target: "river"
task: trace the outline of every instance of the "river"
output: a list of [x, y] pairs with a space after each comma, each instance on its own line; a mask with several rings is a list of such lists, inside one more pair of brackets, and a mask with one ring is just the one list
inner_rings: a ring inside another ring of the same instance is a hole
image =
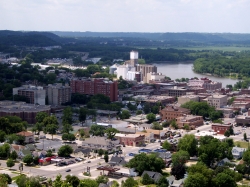
[[178, 78], [190, 78], [197, 77], [199, 78], [206, 77], [214, 81], [221, 82], [222, 82], [222, 86], [224, 87], [229, 84], [230, 84], [234, 85], [238, 80], [227, 78], [217, 77], [209, 75], [204, 75], [196, 73], [192, 70], [193, 64], [191, 63], [180, 63], [176, 64], [155, 64], [153, 65], [157, 66], [157, 72], [161, 73], [166, 76], [172, 78], [170, 79], [174, 80]]

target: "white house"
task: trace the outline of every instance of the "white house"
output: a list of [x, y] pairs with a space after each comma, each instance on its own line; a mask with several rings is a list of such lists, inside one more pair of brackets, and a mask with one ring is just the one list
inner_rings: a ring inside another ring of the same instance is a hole
[[236, 146], [237, 147], [233, 147], [232, 150], [232, 154], [235, 159], [239, 159], [242, 158], [243, 154], [246, 150], [245, 148], [241, 148]]

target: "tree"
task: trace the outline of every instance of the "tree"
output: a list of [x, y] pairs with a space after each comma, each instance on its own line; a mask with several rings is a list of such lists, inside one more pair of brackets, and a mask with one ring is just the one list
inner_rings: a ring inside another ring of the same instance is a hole
[[4, 175], [0, 174], [0, 186], [3, 187], [8, 187], [8, 180]]
[[190, 156], [188, 152], [186, 151], [181, 150], [173, 154], [172, 155], [172, 162], [174, 166], [177, 165], [181, 165], [179, 164], [184, 165], [187, 161], [188, 159], [189, 161]]
[[190, 128], [188, 124], [184, 124], [184, 127], [183, 128], [188, 131], [189, 129], [190, 131]]
[[244, 140], [247, 141], [247, 134], [245, 132], [243, 135]]
[[65, 146], [61, 146], [58, 151], [58, 156], [65, 157], [69, 157], [71, 153], [72, 155], [73, 151], [72, 147], [68, 145], [63, 145]]
[[104, 158], [105, 162], [108, 163], [109, 159], [108, 153], [105, 153]]
[[169, 185], [168, 181], [165, 176], [161, 176], [159, 180], [157, 182], [157, 187], [168, 187]]
[[228, 129], [226, 132], [225, 130], [224, 136], [229, 137], [230, 135], [230, 131]]
[[244, 162], [248, 165], [250, 165], [250, 150], [246, 150], [243, 154], [243, 158]]
[[199, 173], [194, 173], [196, 174], [188, 175], [188, 176], [186, 180], [184, 182], [184, 186], [187, 187], [208, 187], [208, 183], [207, 179], [204, 175]]
[[39, 157], [37, 155], [35, 158], [34, 156], [33, 163], [36, 165], [40, 164], [39, 163]]
[[11, 168], [12, 167], [16, 164], [15, 163], [12, 159], [8, 159], [6, 163], [7, 167]]
[[104, 154], [104, 150], [103, 149], [99, 149], [98, 151], [98, 155], [101, 156]]
[[118, 182], [114, 180], [113, 179], [111, 187], [119, 187], [120, 186]]
[[156, 115], [152, 113], [148, 113], [150, 114], [147, 114], [146, 119], [147, 117], [148, 123], [151, 123], [156, 120]]
[[142, 110], [137, 110], [136, 113], [136, 115], [138, 115], [142, 114]]
[[98, 183], [98, 185], [102, 184], [100, 183], [107, 184], [109, 180], [110, 179], [106, 176], [102, 175], [103, 176], [99, 176], [96, 178], [96, 182]]
[[4, 131], [0, 130], [0, 142], [4, 142], [6, 137], [6, 133]]
[[42, 123], [45, 118], [50, 116], [47, 114], [49, 113], [43, 112], [38, 112], [36, 115], [35, 120], [36, 118], [37, 123]]
[[58, 123], [57, 118], [53, 115], [51, 116], [45, 117], [43, 121], [44, 127], [48, 127], [46, 126], [50, 124], [54, 124], [58, 125]]
[[171, 145], [168, 141], [164, 141], [162, 145], [163, 148], [167, 150], [171, 150], [172, 146]]
[[114, 128], [108, 128], [104, 131], [106, 134], [108, 139], [112, 139], [111, 140], [115, 137], [116, 133], [120, 132], [116, 129]]
[[89, 133], [94, 136], [104, 136], [105, 127], [98, 125], [92, 125], [90, 128], [90, 129]]
[[212, 179], [213, 185], [215, 187], [225, 187], [223, 186], [230, 187], [237, 187], [236, 181], [229, 175], [225, 173], [221, 172], [223, 173], [220, 173], [217, 175]]
[[177, 146], [179, 151], [180, 150], [186, 151], [192, 156], [196, 155], [197, 151], [197, 144], [198, 144], [196, 139], [194, 135], [192, 134], [188, 134], [184, 135], [180, 140], [179, 138], [178, 146]]
[[72, 187], [78, 187], [78, 186], [80, 182], [79, 178], [73, 175], [74, 176], [68, 175], [64, 178], [66, 178], [66, 182], [72, 185]]
[[149, 103], [146, 102], [144, 105], [143, 110], [145, 114], [147, 114], [151, 111], [151, 107]]
[[79, 121], [85, 122], [87, 114], [87, 109], [83, 108], [80, 108], [79, 113]]
[[175, 128], [173, 129], [178, 129], [178, 126], [175, 120], [172, 120], [171, 123], [171, 127]]
[[142, 154], [135, 155], [127, 164], [127, 166], [131, 168], [135, 168], [137, 172], [139, 172], [140, 176], [145, 170], [148, 171], [152, 171], [159, 172], [161, 173], [163, 168], [165, 167], [165, 164], [162, 158], [158, 157], [157, 154], [150, 154], [140, 153]]
[[154, 184], [154, 180], [150, 178], [150, 176], [146, 173], [142, 176], [142, 181], [140, 182], [144, 185]]
[[85, 137], [85, 133], [84, 129], [79, 129], [78, 133], [79, 132], [80, 139], [83, 139]]
[[182, 164], [175, 164], [171, 169], [171, 175], [174, 175], [177, 180], [178, 180], [184, 177], [184, 175], [186, 172], [186, 167]]
[[0, 145], [0, 158], [7, 158], [10, 154], [10, 145], [8, 143], [4, 143], [1, 147]]
[[41, 182], [39, 177], [37, 176], [33, 176], [29, 177], [29, 179], [27, 183], [27, 186], [34, 187], [42, 187], [42, 184], [39, 182]]
[[122, 180], [122, 184], [121, 187], [138, 187], [138, 182], [133, 179], [135, 178], [129, 177], [123, 182]]
[[[4, 173], [0, 174], [0, 181], [3, 180], [4, 177], [6, 179], [8, 184], [11, 184], [12, 182], [12, 178], [7, 174]], [[1, 182], [0, 185], [2, 187]]]
[[10, 157], [12, 160], [16, 160], [18, 157], [18, 155], [15, 150], [11, 152]]
[[73, 131], [73, 129], [72, 125], [71, 125], [67, 123], [66, 123], [64, 124], [63, 125], [62, 132], [70, 134], [68, 133], [71, 131]]
[[52, 137], [53, 140], [53, 135], [57, 133], [56, 132], [59, 128], [58, 124], [49, 124], [45, 127], [44, 132], [45, 133], [49, 133]]
[[72, 109], [71, 107], [66, 107], [63, 111], [62, 121], [63, 125], [66, 124], [72, 124], [72, 118], [73, 114]]
[[[163, 130], [162, 124], [161, 126], [158, 122], [153, 122], [152, 129], [157, 130]], [[148, 115], [149, 115], [149, 114], [148, 113]]]
[[36, 132], [37, 130], [37, 134], [41, 134], [40, 133], [43, 129], [44, 126], [42, 122], [37, 122], [34, 127], [34, 131]]
[[129, 111], [127, 110], [123, 110], [120, 115], [120, 118], [123, 119], [129, 119], [131, 115]]
[[98, 182], [97, 184], [96, 180], [88, 179], [83, 179], [82, 181], [81, 179], [78, 187], [98, 187]]
[[33, 162], [33, 158], [31, 154], [29, 154], [23, 157], [23, 162], [27, 164], [28, 165], [29, 165]]
[[29, 180], [29, 179], [26, 175], [22, 174], [23, 175], [19, 175], [16, 180], [17, 181], [15, 181], [18, 186], [19, 187], [26, 187]]

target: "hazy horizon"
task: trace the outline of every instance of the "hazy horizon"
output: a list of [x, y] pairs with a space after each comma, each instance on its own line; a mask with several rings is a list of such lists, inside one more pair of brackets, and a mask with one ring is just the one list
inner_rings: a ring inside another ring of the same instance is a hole
[[165, 32], [176, 33], [190, 32], [197, 33], [240, 33], [245, 34], [250, 33], [250, 26], [247, 18], [250, 17], [250, 0], [212, 0], [208, 1], [200, 0], [34, 0], [9, 0], [0, 2], [0, 16], [5, 19], [0, 20], [0, 30], [31, 31], [46, 31], [50, 32], [54, 31], [83, 32], [131, 32], [154, 33], [167, 33]]

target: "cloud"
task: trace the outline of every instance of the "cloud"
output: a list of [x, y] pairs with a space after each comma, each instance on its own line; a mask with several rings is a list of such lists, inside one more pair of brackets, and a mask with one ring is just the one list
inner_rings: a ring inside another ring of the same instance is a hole
[[53, 30], [76, 31], [100, 31], [136, 32], [238, 32], [245, 33], [250, 32], [250, 26], [247, 19], [250, 15], [249, 11], [250, 5], [250, 0], [211, 0], [207, 1], [201, 0], [9, 0], [7, 1], [0, 1], [0, 15], [2, 19], [0, 21], [0, 29], [21, 30], [45, 30], [49, 31]]

